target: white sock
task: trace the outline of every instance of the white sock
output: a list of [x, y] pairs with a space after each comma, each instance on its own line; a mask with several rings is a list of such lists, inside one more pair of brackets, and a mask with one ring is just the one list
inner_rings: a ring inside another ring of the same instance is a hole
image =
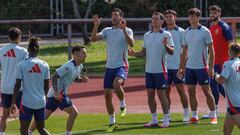
[[[29, 130], [28, 129], [28, 133], [29, 135], [33, 135], [33, 131]], [[1, 134], [0, 133], [0, 135], [1, 135]]]
[[66, 131], [66, 135], [71, 135], [71, 131]]
[[152, 113], [152, 123], [158, 123], [157, 114], [158, 113]]
[[116, 122], [115, 118], [115, 114], [111, 114], [113, 115], [109, 115], [110, 125], [113, 124], [117, 123]]
[[197, 118], [198, 120], [198, 112], [196, 111], [192, 111], [192, 116], [193, 118]]
[[184, 116], [189, 116], [189, 109], [187, 108], [182, 109], [184, 110]]
[[120, 101], [120, 106], [121, 108], [125, 108], [126, 106], [125, 99], [124, 99]]
[[0, 135], [5, 135], [5, 132], [0, 132]]
[[163, 122], [164, 124], [168, 124], [169, 122], [169, 112], [168, 114], [164, 114], [164, 118]]
[[210, 111], [210, 118], [217, 118], [216, 114], [216, 110], [214, 111]]
[[170, 118], [170, 108], [168, 111], [168, 115]]

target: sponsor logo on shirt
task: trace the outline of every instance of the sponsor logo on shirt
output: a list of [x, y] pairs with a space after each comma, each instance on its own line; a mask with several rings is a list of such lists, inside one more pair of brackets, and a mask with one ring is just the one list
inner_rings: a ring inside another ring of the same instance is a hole
[[35, 64], [29, 72], [30, 73], [41, 73], [41, 71], [38, 65], [39, 64]]
[[11, 49], [7, 51], [4, 55], [4, 57], [16, 57], [14, 49]]

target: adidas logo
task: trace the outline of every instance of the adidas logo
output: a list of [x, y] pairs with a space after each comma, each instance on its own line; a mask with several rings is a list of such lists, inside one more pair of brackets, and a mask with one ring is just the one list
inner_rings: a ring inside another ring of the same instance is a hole
[[14, 49], [11, 49], [7, 51], [4, 55], [4, 57], [16, 57]]
[[167, 86], [164, 84], [163, 83], [162, 88], [165, 88]]
[[38, 65], [39, 64], [35, 64], [29, 72], [30, 73], [41, 73], [41, 71]]

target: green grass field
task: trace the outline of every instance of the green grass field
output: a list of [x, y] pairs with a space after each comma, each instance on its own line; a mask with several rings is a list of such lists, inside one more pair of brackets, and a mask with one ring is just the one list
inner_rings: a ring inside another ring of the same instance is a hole
[[[104, 42], [97, 42], [87, 46], [86, 45], [88, 55], [86, 61], [84, 65], [88, 70], [88, 73], [92, 75], [103, 75], [104, 69], [105, 71], [106, 50], [106, 43]], [[68, 60], [67, 48], [67, 44], [59, 44], [57, 45], [51, 45], [41, 46], [40, 50], [39, 57], [47, 62], [49, 65], [52, 73], [59, 67], [63, 64]], [[144, 58], [131, 58], [130, 56], [129, 61], [131, 67], [130, 68], [130, 74], [143, 74], [144, 72]], [[137, 40], [135, 48], [136, 50], [140, 50], [141, 48], [142, 40]]]
[[[164, 135], [223, 135], [222, 131], [223, 123], [223, 114], [219, 120], [219, 124], [215, 125], [208, 125], [209, 120], [200, 120], [200, 123], [197, 125], [189, 125], [181, 123], [181, 118], [182, 118], [180, 114], [172, 114], [173, 121], [170, 128], [163, 129], [157, 128], [143, 128], [143, 124], [151, 119], [151, 116], [147, 114], [130, 114], [121, 119], [117, 116], [117, 121], [120, 127], [119, 129], [112, 133], [107, 134], [125, 135], [129, 135], [133, 134], [137, 135], [142, 134], [148, 134], [155, 135], [159, 134]], [[74, 135], [85, 135], [102, 134], [106, 134], [105, 129], [107, 128], [108, 120], [108, 116], [103, 114], [79, 114], [75, 124], [73, 130]], [[66, 115], [62, 116], [53, 115], [51, 118], [46, 121], [46, 128], [53, 134], [65, 134], [65, 124], [67, 116]], [[19, 127], [18, 120], [9, 122], [6, 134], [19, 134]], [[236, 126], [232, 135], [240, 135], [240, 130]], [[39, 134], [35, 130], [35, 134]]]

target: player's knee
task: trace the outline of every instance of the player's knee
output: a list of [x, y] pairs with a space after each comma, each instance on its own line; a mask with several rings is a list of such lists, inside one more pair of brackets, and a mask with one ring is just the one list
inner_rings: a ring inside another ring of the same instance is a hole
[[76, 110], [72, 111], [70, 115], [72, 118], [76, 118], [78, 116], [78, 112], [79, 111]]
[[115, 82], [114, 81], [113, 86], [115, 90], [119, 90], [121, 87], [121, 83], [119, 82]]

